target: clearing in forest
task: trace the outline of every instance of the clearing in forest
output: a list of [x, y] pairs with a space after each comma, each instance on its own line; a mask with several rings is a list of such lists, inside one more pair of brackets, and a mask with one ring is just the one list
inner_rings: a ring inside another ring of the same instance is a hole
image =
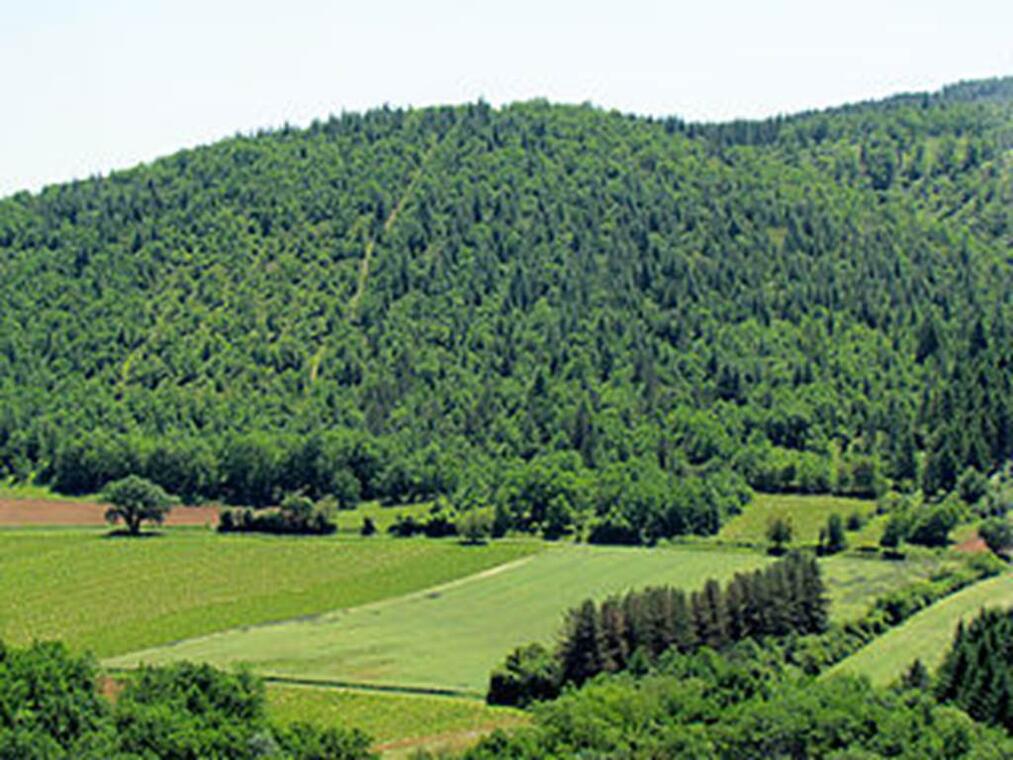
[[853, 512], [861, 515], [865, 524], [859, 531], [847, 532], [846, 536], [850, 547], [877, 546], [882, 529], [883, 517], [876, 517], [876, 501], [826, 495], [770, 494], [756, 493], [750, 504], [744, 507], [742, 512], [725, 523], [717, 536], [717, 541], [740, 544], [761, 546], [767, 543], [766, 533], [769, 521], [775, 517], [787, 517], [793, 525], [793, 545], [816, 545], [821, 527], [825, 527], [831, 514], [839, 514], [845, 521]]

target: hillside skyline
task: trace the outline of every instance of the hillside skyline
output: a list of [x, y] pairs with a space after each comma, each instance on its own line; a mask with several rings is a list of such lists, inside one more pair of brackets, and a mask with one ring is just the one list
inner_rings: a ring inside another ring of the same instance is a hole
[[1013, 70], [1013, 55], [1001, 31], [1013, 25], [1009, 7], [995, 2], [858, 4], [813, 7], [793, 0], [758, 5], [730, 2], [704, 7], [677, 7], [651, 0], [634, 0], [619, 7], [606, 3], [513, 4], [508, 11], [449, 0], [418, 7], [395, 0], [356, 8], [308, 0], [287, 6], [283, 15], [270, 3], [149, 3], [142, 7], [109, 1], [85, 4], [63, 1], [0, 10], [0, 66], [19, 73], [7, 83], [13, 116], [0, 125], [0, 196], [126, 168], [170, 153], [259, 129], [308, 125], [314, 118], [382, 106], [419, 108], [484, 100], [497, 106], [538, 97], [561, 103], [590, 103], [628, 113], [703, 121], [768, 117], [909, 91], [931, 91], [949, 82], [1008, 74]]

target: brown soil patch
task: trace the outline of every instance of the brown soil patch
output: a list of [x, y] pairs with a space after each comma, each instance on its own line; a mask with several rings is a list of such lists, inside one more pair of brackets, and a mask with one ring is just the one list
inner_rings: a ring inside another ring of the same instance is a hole
[[[51, 501], [39, 499], [0, 499], [0, 526], [89, 526], [106, 525], [105, 516], [106, 507], [98, 504]], [[165, 526], [172, 526], [217, 524], [218, 508], [211, 506], [179, 507], [172, 510], [165, 521]]]
[[955, 551], [970, 553], [981, 553], [990, 551], [985, 541], [976, 534], [975, 535], [959, 544], [954, 547]]
[[97, 683], [97, 688], [102, 697], [111, 703], [115, 703], [125, 687], [125, 682], [114, 677], [103, 675], [98, 678]]

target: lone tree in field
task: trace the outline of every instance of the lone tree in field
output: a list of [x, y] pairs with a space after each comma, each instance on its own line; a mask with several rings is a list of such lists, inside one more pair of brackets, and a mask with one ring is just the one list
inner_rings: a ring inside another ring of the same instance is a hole
[[174, 499], [159, 486], [139, 476], [132, 475], [108, 485], [103, 493], [103, 500], [110, 505], [105, 515], [107, 522], [114, 524], [122, 519], [126, 526], [130, 535], [139, 535], [142, 521], [148, 521], [161, 524], [174, 503]]
[[783, 516], [775, 516], [768, 522], [766, 535], [768, 540], [771, 544], [770, 551], [771, 554], [779, 555], [784, 553], [787, 545], [791, 542], [793, 534], [793, 527], [791, 521], [787, 518]]

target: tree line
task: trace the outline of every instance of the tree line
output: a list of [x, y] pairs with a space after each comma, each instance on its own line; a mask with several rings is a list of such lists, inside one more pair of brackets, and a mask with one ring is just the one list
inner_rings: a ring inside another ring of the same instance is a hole
[[123, 677], [123, 687], [114, 701], [107, 700], [97, 689], [98, 670], [91, 658], [70, 654], [62, 644], [47, 641], [19, 649], [0, 644], [0, 757], [22, 760], [88, 760], [159, 758], [233, 758], [240, 760], [269, 757], [281, 760], [361, 760], [372, 757], [369, 739], [359, 731], [297, 723], [280, 727], [267, 719], [264, 683], [248, 672], [227, 673], [205, 665], [182, 663], [164, 667], [147, 667]]
[[590, 599], [568, 612], [556, 653], [550, 653], [538, 644], [518, 649], [491, 676], [487, 698], [490, 703], [522, 705], [554, 697], [565, 684], [579, 685], [601, 673], [617, 672], [655, 660], [666, 651], [692, 652], [703, 646], [720, 651], [740, 641], [774, 636], [819, 634], [827, 630], [829, 603], [816, 559], [793, 553], [767, 567], [750, 573], [738, 573], [724, 586], [710, 578], [701, 589], [690, 594], [674, 587], [655, 587], [604, 600], [599, 604]]

